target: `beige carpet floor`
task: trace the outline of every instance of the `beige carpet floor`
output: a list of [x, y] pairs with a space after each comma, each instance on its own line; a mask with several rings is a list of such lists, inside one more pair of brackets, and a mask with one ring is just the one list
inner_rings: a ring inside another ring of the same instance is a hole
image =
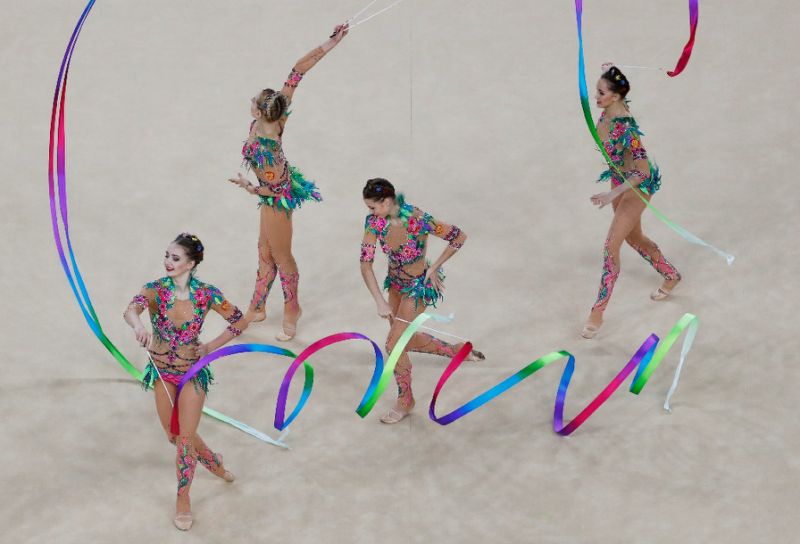
[[[575, 543], [789, 543], [797, 540], [798, 460], [797, 386], [798, 212], [794, 159], [798, 156], [798, 12], [789, 1], [703, 0], [695, 53], [685, 73], [672, 80], [659, 71], [630, 69], [632, 107], [665, 180], [653, 203], [674, 220], [738, 257], [734, 265], [682, 240], [647, 211], [643, 225], [686, 278], [669, 301], [655, 304], [647, 296], [660, 279], [632, 250], [623, 247], [623, 270], [599, 338], [586, 342], [577, 333], [595, 296], [610, 213], [589, 204], [603, 163], [584, 126], [577, 93], [573, 2], [411, 0], [358, 28], [308, 75], [298, 90], [284, 141], [288, 158], [319, 184], [326, 201], [304, 207], [294, 218], [304, 315], [293, 351], [335, 331], [356, 330], [382, 343], [386, 330], [357, 271], [364, 215], [360, 189], [369, 177], [388, 177], [418, 206], [465, 229], [470, 241], [448, 265], [448, 295], [438, 311], [457, 315], [447, 331], [472, 338], [488, 360], [459, 371], [441, 397], [441, 410], [453, 409], [545, 353], [564, 348], [578, 357], [566, 413], [572, 417], [601, 390], [651, 331], [663, 336], [686, 311], [700, 316], [700, 329], [669, 416], [660, 407], [679, 355], [673, 350], [639, 397], [620, 391], [575, 434], [565, 439], [551, 432], [553, 402], [563, 363], [551, 367], [464, 419], [444, 428], [427, 419], [427, 402], [447, 360], [414, 355], [418, 410], [394, 428], [377, 421], [391, 403], [391, 389], [364, 421], [353, 412], [373, 369], [366, 343], [340, 344], [315, 356], [316, 389], [288, 438], [291, 451], [280, 450], [206, 417], [200, 431], [239, 477], [229, 486], [199, 470], [192, 489], [196, 525], [188, 535], [173, 529], [174, 453], [157, 424], [151, 395], [143, 393], [92, 335], [71, 294], [54, 249], [48, 206], [46, 165], [52, 92], [63, 52], [84, 1], [3, 1], [0, 22], [0, 174], [0, 248], [4, 301], [0, 395], [0, 542]], [[141, 368], [146, 360], [120, 315], [141, 284], [162, 275], [161, 251], [178, 231], [196, 232], [208, 249], [199, 273], [242, 306], [249, 300], [256, 266], [257, 211], [253, 199], [225, 180], [241, 169], [239, 150], [248, 131], [250, 98], [260, 87], [280, 85], [295, 60], [326, 38], [333, 26], [361, 8], [363, 0], [235, 1], [98, 1], [84, 28], [71, 67], [67, 103], [67, 165], [74, 250], [106, 334]], [[686, 2], [586, 1], [585, 36], [590, 89], [603, 61], [671, 67], [688, 36]], [[220, 362], [208, 405], [269, 432], [285, 358], [245, 355]], [[242, 341], [271, 343], [281, 320], [279, 310], [241, 336]], [[209, 319], [205, 339], [217, 334], [225, 322]]]

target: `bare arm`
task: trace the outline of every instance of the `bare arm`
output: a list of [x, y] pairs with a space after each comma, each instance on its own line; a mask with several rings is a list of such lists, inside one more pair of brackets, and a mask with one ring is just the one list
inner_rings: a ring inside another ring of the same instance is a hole
[[234, 305], [225, 299], [218, 290], [213, 296], [211, 309], [215, 311], [228, 321], [229, 325], [224, 331], [208, 343], [196, 346], [194, 354], [198, 357], [202, 357], [220, 348], [241, 334], [248, 327], [249, 321], [245, 320], [241, 311]]
[[281, 92], [291, 101], [295, 90], [303, 76], [314, 66], [347, 35], [348, 29], [346, 25], [337, 25], [332, 35], [328, 40], [305, 55], [296, 62]]
[[143, 288], [141, 292], [132, 299], [123, 315], [125, 321], [133, 330], [138, 343], [143, 347], [148, 348], [152, 339], [152, 333], [146, 329], [140, 318], [141, 313], [149, 306], [152, 294], [149, 289]]
[[383, 318], [388, 318], [392, 316], [391, 308], [385, 299], [374, 272], [373, 264], [376, 245], [376, 235], [368, 229], [365, 231], [361, 246], [360, 269], [363, 280], [374, 300], [376, 304], [378, 315]]
[[459, 227], [438, 221], [426, 214], [422, 214], [422, 218], [430, 230], [430, 234], [446, 241], [448, 245], [436, 260], [429, 268], [426, 274], [426, 280], [430, 278], [439, 290], [442, 287], [436, 271], [460, 249], [467, 240], [467, 235]]
[[275, 197], [282, 196], [272, 191], [267, 187], [253, 184], [239, 172], [236, 178], [229, 178], [229, 181], [237, 185], [251, 194], [261, 196], [269, 197], [270, 196]]

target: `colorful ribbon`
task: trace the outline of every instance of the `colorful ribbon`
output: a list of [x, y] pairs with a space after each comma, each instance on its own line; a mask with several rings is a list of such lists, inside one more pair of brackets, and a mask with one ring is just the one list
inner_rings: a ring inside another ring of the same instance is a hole
[[[143, 380], [143, 375], [119, 350], [105, 334], [95, 311], [85, 283], [75, 258], [69, 230], [66, 178], [66, 143], [65, 112], [67, 83], [70, 64], [76, 43], [84, 23], [96, 1], [90, 0], [79, 18], [68, 43], [59, 71], [54, 95], [50, 129], [48, 175], [50, 212], [55, 244], [62, 267], [81, 311], [92, 332], [130, 376], [139, 381]], [[281, 447], [286, 448], [286, 445], [249, 426], [210, 408], [204, 407], [203, 411], [212, 417], [237, 428], [265, 442]], [[59, 227], [59, 214], [64, 234], [62, 239]]]
[[[353, 332], [342, 332], [327, 336], [311, 344], [297, 356], [289, 350], [266, 344], [240, 344], [224, 347], [211, 353], [194, 363], [182, 378], [177, 388], [171, 423], [171, 432], [179, 435], [178, 412], [178, 398], [183, 387], [206, 366], [217, 359], [238, 353], [253, 352], [271, 353], [295, 358], [283, 378], [279, 391], [274, 421], [275, 429], [285, 430], [299, 414], [304, 407], [312, 391], [314, 370], [306, 361], [313, 354], [334, 344], [349, 340], [365, 340], [371, 343], [375, 354], [375, 370], [366, 392], [356, 411], [361, 413], [371, 396], [380, 386], [378, 382], [384, 368], [381, 348], [367, 336]], [[293, 377], [300, 365], [304, 366], [305, 378], [301, 395], [296, 406], [288, 418], [285, 417], [288, 394]], [[367, 414], [377, 398], [379, 393], [362, 416]], [[385, 382], [380, 389], [381, 393], [385, 387]]]
[[[723, 251], [708, 243], [671, 220], [655, 207], [637, 191], [610, 158], [597, 132], [591, 113], [588, 97], [585, 68], [582, 28], [582, 9], [583, 0], [575, 0], [576, 16], [579, 48], [578, 55], [578, 77], [580, 100], [586, 123], [590, 133], [600, 151], [611, 169], [615, 171], [619, 176], [660, 220], [683, 238], [691, 243], [708, 248], [726, 259], [728, 266], [732, 264], [735, 258], [732, 254]], [[689, 42], [687, 43], [675, 69], [671, 75], [677, 75], [683, 70], [688, 62], [693, 47], [697, 23], [697, 0], [691, 0], [690, 4], [692, 28]]]
[[674, 77], [680, 74], [688, 64], [694, 45], [699, 15], [699, 0], [689, 0], [690, 28], [690, 36], [678, 60], [675, 68], [667, 73], [670, 77]]
[[[664, 404], [664, 410], [671, 411], [669, 402], [676, 389], [685, 359], [693, 344], [698, 324], [697, 316], [687, 313], [677, 322], [664, 341], [659, 344], [659, 338], [652, 333], [640, 347], [631, 359], [599, 395], [568, 424], [563, 425], [563, 415], [567, 391], [575, 366], [575, 356], [566, 351], [552, 352], [538, 359], [462, 406], [443, 416], [436, 416], [435, 408], [438, 397], [445, 384], [460, 366], [472, 350], [472, 344], [468, 342], [461, 348], [442, 374], [435, 388], [429, 407], [429, 418], [442, 425], [447, 425], [486, 404], [515, 386], [539, 370], [560, 359], [568, 358], [567, 366], [562, 374], [555, 402], [553, 425], [554, 431], [563, 436], [569, 435], [582, 425], [613, 393], [636, 368], [636, 374], [629, 390], [636, 395], [641, 391], [679, 336], [686, 331], [678, 366]], [[402, 352], [410, 338], [430, 315], [421, 313], [409, 326], [393, 350], [392, 355]], [[384, 371], [387, 376], [393, 366], [391, 355], [390, 361]]]
[[[631, 373], [636, 372], [629, 390], [636, 395], [641, 391], [678, 338], [685, 332], [679, 361], [663, 407], [670, 412], [670, 401], [677, 387], [685, 360], [692, 346], [698, 326], [698, 319], [688, 312], [677, 322], [663, 342], [652, 333], [617, 375], [576, 417], [565, 425], [563, 417], [567, 391], [575, 368], [575, 356], [565, 350], [552, 352], [538, 359], [460, 407], [440, 417], [435, 414], [436, 403], [443, 387], [471, 352], [473, 346], [469, 341], [461, 348], [439, 378], [429, 406], [429, 418], [442, 425], [452, 423], [496, 398], [549, 364], [567, 357], [567, 364], [562, 374], [555, 402], [553, 425], [553, 431], [565, 437], [575, 431], [614, 393]], [[370, 412], [391, 381], [396, 363], [413, 336], [429, 318], [447, 322], [449, 318], [423, 313], [413, 320], [400, 337], [384, 365], [381, 350], [375, 342], [360, 333], [337, 333], [319, 340], [308, 347], [293, 361], [282, 380], [276, 405], [274, 424], [276, 429], [285, 431], [306, 405], [313, 387], [313, 368], [305, 362], [313, 354], [331, 345], [345, 340], [362, 339], [371, 343], [375, 353], [375, 368], [369, 384], [355, 412], [363, 418]], [[243, 344], [223, 348], [205, 357], [193, 365], [178, 385], [178, 395], [184, 385], [205, 366], [215, 360], [232, 354], [255, 351], [290, 356], [291, 352], [274, 346], [259, 344]], [[305, 379], [300, 399], [289, 417], [285, 417], [288, 392], [294, 375], [301, 364], [305, 367]], [[173, 411], [173, 425], [177, 413]], [[177, 434], [177, 427], [173, 427], [172, 432]]]

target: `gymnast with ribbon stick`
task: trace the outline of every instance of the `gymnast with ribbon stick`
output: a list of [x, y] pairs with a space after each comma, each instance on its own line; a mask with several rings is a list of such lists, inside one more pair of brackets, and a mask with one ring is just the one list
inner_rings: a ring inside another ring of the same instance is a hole
[[[429, 306], [435, 306], [444, 289], [442, 265], [460, 249], [467, 239], [466, 234], [456, 226], [437, 221], [430, 215], [407, 203], [402, 194], [396, 195], [394, 185], [382, 178], [373, 178], [366, 183], [362, 195], [370, 214], [366, 217], [364, 234], [361, 246], [361, 274], [377, 306], [377, 315], [390, 321], [390, 329], [386, 343], [386, 352], [391, 352], [408, 324]], [[428, 353], [452, 358], [464, 344], [452, 345], [425, 333], [416, 333], [406, 346], [394, 369], [394, 374], [398, 387], [398, 398], [395, 405], [380, 420], [390, 425], [399, 422], [409, 414], [415, 403], [411, 387], [411, 375], [412, 367], [408, 352]], [[378, 284], [373, 267], [376, 245], [379, 242], [388, 259], [388, 274], [383, 284], [389, 294], [387, 302]], [[449, 244], [433, 264], [425, 259], [428, 234], [444, 239]], [[473, 349], [466, 360], [484, 360], [483, 354]]]
[[263, 321], [266, 317], [266, 299], [277, 275], [280, 279], [284, 297], [283, 330], [275, 336], [280, 341], [289, 341], [295, 336], [298, 322], [302, 312], [298, 297], [299, 271], [292, 253], [292, 212], [306, 201], [321, 201], [321, 196], [315, 184], [305, 179], [302, 173], [290, 165], [283, 152], [282, 139], [292, 97], [303, 76], [348, 34], [348, 25], [337, 25], [328, 40], [305, 55], [294, 65], [281, 91], [266, 88], [251, 99], [251, 113], [254, 119], [250, 126], [249, 136], [242, 149], [245, 165], [256, 173], [258, 185], [254, 185], [240, 173], [230, 181], [259, 198], [260, 222], [258, 245], [259, 262], [253, 296], [246, 316], [249, 322]]
[[[207, 365], [191, 381], [193, 387], [185, 387], [178, 401], [179, 436], [171, 433], [170, 424], [177, 387], [182, 377], [197, 360], [237, 337], [248, 324], [238, 308], [226, 300], [221, 292], [212, 285], [201, 282], [195, 276], [196, 267], [203, 261], [204, 246], [196, 236], [182, 232], [167, 248], [164, 258], [166, 276], [146, 284], [139, 294], [135, 295], [124, 313], [124, 319], [133, 328], [137, 341], [149, 350], [150, 362], [146, 367], [143, 385], [145, 389], [154, 388], [157, 413], [169, 440], [177, 446], [176, 463], [178, 484], [177, 493], [175, 525], [179, 530], [188, 530], [192, 524], [189, 492], [197, 461], [215, 475], [229, 482], [234, 480], [234, 475], [225, 469], [221, 455], [213, 452], [196, 432], [209, 385], [214, 378]], [[227, 329], [210, 342], [201, 344], [199, 337], [204, 321], [210, 310], [217, 312], [229, 323]], [[145, 309], [149, 310], [153, 333], [146, 330], [139, 316]]]
[[611, 203], [614, 214], [604, 246], [604, 260], [600, 286], [597, 298], [581, 334], [585, 338], [593, 338], [598, 332], [603, 322], [603, 317], [621, 268], [620, 250], [623, 240], [642, 256], [663, 278], [663, 284], [650, 295], [653, 301], [665, 300], [681, 279], [681, 275], [662, 253], [658, 246], [642, 232], [641, 216], [651, 198], [660, 187], [661, 177], [659, 170], [649, 159], [641, 138], [642, 134], [636, 121], [631, 115], [626, 103], [626, 97], [630, 89], [630, 81], [614, 64], [607, 63], [602, 66], [603, 73], [596, 85], [596, 103], [603, 111], [597, 123], [597, 131], [611, 162], [608, 169], [602, 173], [597, 182], [609, 180], [612, 186], [611, 190], [593, 195], [590, 202], [601, 208]]

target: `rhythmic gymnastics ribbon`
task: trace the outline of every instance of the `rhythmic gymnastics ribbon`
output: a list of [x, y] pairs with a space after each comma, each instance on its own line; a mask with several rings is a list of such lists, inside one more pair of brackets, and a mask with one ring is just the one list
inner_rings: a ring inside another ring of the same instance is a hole
[[[566, 351], [552, 352], [536, 360], [501, 382], [450, 413], [440, 416], [436, 415], [435, 408], [438, 397], [445, 384], [460, 366], [473, 349], [469, 341], [461, 348], [442, 374], [436, 385], [429, 407], [429, 418], [442, 425], [446, 425], [463, 417], [504, 393], [539, 370], [560, 359], [568, 358], [567, 365], [562, 375], [555, 401], [553, 430], [563, 436], [569, 435], [584, 423], [611, 395], [635, 369], [636, 373], [629, 390], [636, 395], [641, 391], [676, 340], [686, 331], [678, 366], [664, 404], [664, 410], [671, 411], [669, 402], [677, 387], [683, 364], [695, 338], [698, 322], [697, 316], [687, 313], [677, 322], [664, 341], [659, 344], [659, 337], [652, 333], [640, 347], [631, 359], [599, 395], [568, 424], [563, 425], [563, 415], [567, 391], [575, 366], [575, 356]], [[388, 381], [398, 358], [413, 335], [427, 319], [434, 316], [423, 313], [415, 319], [403, 333], [395, 346], [383, 371], [382, 382]], [[370, 408], [384, 390], [376, 388], [368, 402]]]
[[[184, 386], [205, 367], [215, 360], [234, 354], [249, 352], [271, 353], [295, 358], [283, 378], [279, 391], [274, 421], [275, 428], [282, 431], [293, 421], [304, 407], [312, 391], [314, 370], [305, 360], [317, 352], [334, 344], [349, 340], [365, 340], [371, 343], [375, 356], [375, 369], [366, 393], [356, 411], [361, 413], [374, 391], [380, 387], [381, 393], [387, 385], [378, 383], [384, 369], [383, 355], [379, 346], [367, 336], [352, 331], [333, 334], [316, 341], [301, 352], [299, 356], [285, 349], [266, 344], [238, 344], [221, 348], [207, 355], [196, 362], [188, 369], [177, 386], [176, 397], [172, 412], [171, 431], [175, 434], [179, 434], [178, 412], [178, 398]], [[304, 366], [305, 378], [301, 395], [296, 406], [288, 418], [285, 417], [286, 407], [291, 380], [300, 365]], [[378, 393], [362, 416], [367, 414], [379, 395]]]
[[[62, 60], [57, 79], [53, 102], [50, 129], [48, 175], [50, 211], [55, 244], [62, 267], [81, 311], [92, 332], [128, 374], [138, 381], [143, 380], [143, 374], [124, 356], [103, 331], [76, 260], [71, 240], [69, 229], [66, 178], [66, 140], [65, 111], [68, 74], [75, 46], [84, 23], [96, 1], [90, 0], [81, 15], [72, 33]], [[287, 449], [286, 445], [247, 425], [205, 406], [203, 411], [212, 417], [239, 429], [263, 441]], [[59, 214], [64, 234], [62, 239], [59, 227]]]
[[[666, 411], [671, 411], [670, 401], [677, 387], [684, 363], [694, 341], [698, 325], [697, 317], [687, 312], [675, 325], [662, 342], [655, 333], [649, 336], [619, 373], [577, 416], [565, 425], [563, 416], [567, 392], [575, 367], [575, 356], [565, 350], [552, 352], [525, 366], [517, 372], [455, 410], [442, 416], [437, 416], [435, 410], [437, 400], [444, 386], [471, 352], [472, 342], [466, 342], [443, 372], [436, 385], [429, 407], [429, 417], [441, 425], [452, 423], [496, 398], [546, 366], [564, 358], [568, 360], [559, 384], [554, 407], [553, 431], [562, 436], [569, 435], [582, 425], [620, 386], [628, 376], [635, 372], [629, 391], [638, 395], [678, 338], [685, 333], [678, 364], [663, 406]], [[414, 335], [428, 319], [448, 322], [451, 318], [424, 313], [413, 320], [400, 337], [384, 365], [381, 350], [375, 342], [360, 333], [337, 333], [317, 341], [304, 350], [289, 367], [280, 386], [274, 421], [275, 428], [285, 432], [306, 405], [313, 387], [313, 368], [305, 362], [310, 356], [331, 345], [345, 340], [360, 339], [370, 342], [375, 353], [375, 368], [369, 384], [355, 412], [363, 418], [370, 412], [390, 382], [397, 362]], [[178, 393], [201, 369], [215, 360], [233, 354], [253, 351], [293, 356], [288, 350], [264, 344], [242, 344], [222, 348], [196, 362], [183, 377], [178, 387]], [[288, 393], [292, 379], [300, 365], [305, 366], [305, 378], [300, 398], [289, 416], [285, 418]], [[173, 413], [173, 433], [178, 434], [176, 409]]]
[[[735, 258], [732, 254], [726, 252], [708, 243], [671, 220], [643, 197], [623, 174], [610, 158], [599, 136], [591, 114], [588, 97], [585, 68], [582, 29], [582, 20], [583, 0], [575, 0], [576, 16], [579, 48], [578, 53], [578, 79], [581, 104], [587, 126], [591, 135], [609, 166], [634, 192], [662, 222], [686, 240], [691, 243], [708, 248], [726, 259], [728, 266], [732, 264]], [[690, 4], [692, 28], [689, 42], [687, 43], [675, 69], [670, 75], [678, 75], [684, 69], [687, 64], [693, 48], [697, 24], [697, 0], [691, 0]]]
[[690, 26], [690, 36], [678, 60], [675, 68], [667, 73], [670, 77], [674, 77], [680, 74], [688, 64], [694, 45], [699, 15], [699, 0], [689, 0]]

